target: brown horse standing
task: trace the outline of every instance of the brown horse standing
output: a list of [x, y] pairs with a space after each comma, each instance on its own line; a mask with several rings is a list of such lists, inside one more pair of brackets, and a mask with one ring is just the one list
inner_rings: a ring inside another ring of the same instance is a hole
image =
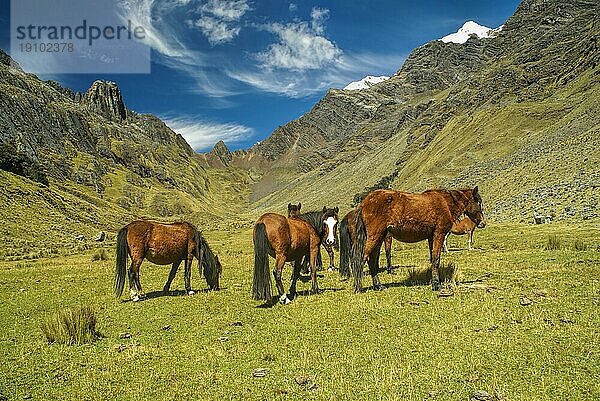
[[[356, 221], [356, 209], [355, 209], [348, 212], [341, 221], [339, 227], [340, 259], [340, 275], [346, 278], [350, 278], [350, 259], [352, 246], [354, 239], [354, 232]], [[391, 256], [392, 237], [388, 234], [385, 238], [384, 243], [387, 265], [387, 270], [389, 274], [393, 274]]]
[[[297, 217], [301, 216], [301, 203], [296, 205], [289, 203], [288, 206], [288, 217]], [[334, 256], [333, 247], [325, 242], [322, 244], [326, 251], [327, 251], [330, 258], [330, 265], [329, 270], [331, 271], [335, 269], [334, 262]], [[310, 255], [306, 255], [301, 263], [302, 263], [301, 270], [302, 274], [308, 274], [309, 270], [310, 259]], [[317, 256], [317, 266], [322, 268], [322, 263], [320, 251]]]
[[[274, 213], [266, 213], [259, 218], [253, 230], [253, 237], [255, 256], [253, 286], [253, 299], [260, 300], [270, 300], [272, 295], [268, 255], [275, 258], [275, 267], [273, 272], [281, 303], [287, 304], [296, 296], [296, 284], [300, 273], [301, 261], [306, 254], [310, 255], [310, 259], [312, 282], [312, 293], [318, 292], [318, 285], [316, 277], [316, 266], [319, 247], [322, 241], [333, 241], [334, 235], [333, 231], [337, 222], [337, 208], [331, 209], [324, 207], [315, 220], [310, 220], [299, 217], [287, 217]], [[282, 280], [282, 270], [287, 260], [295, 262], [290, 289], [291, 300], [284, 292]]]
[[440, 290], [439, 271], [440, 257], [444, 239], [458, 217], [464, 213], [474, 221], [480, 229], [485, 227], [485, 219], [482, 210], [482, 200], [477, 187], [473, 189], [453, 190], [429, 190], [420, 194], [388, 190], [377, 190], [370, 193], [361, 203], [357, 211], [357, 218], [355, 230], [355, 240], [352, 247], [353, 271], [356, 292], [362, 291], [362, 283], [363, 265], [368, 259], [370, 272], [375, 290], [384, 289], [377, 276], [378, 270], [378, 257], [382, 243], [389, 232], [397, 241], [413, 243], [428, 239], [432, 269], [432, 290]]
[[219, 290], [219, 276], [221, 272], [221, 265], [216, 254], [215, 256], [201, 233], [191, 224], [187, 222], [163, 223], [145, 220], [138, 220], [129, 224], [120, 230], [117, 237], [116, 262], [114, 288], [116, 297], [121, 297], [124, 287], [128, 256], [131, 257], [132, 262], [128, 272], [130, 292], [130, 296], [133, 301], [138, 301], [145, 296], [142, 290], [139, 278], [139, 272], [142, 261], [146, 258], [153, 263], [161, 265], [173, 264], [163, 291], [168, 292], [172, 281], [181, 262], [184, 261], [185, 268], [184, 272], [186, 292], [190, 295], [194, 293], [190, 285], [192, 259], [196, 257], [198, 261], [198, 267], [201, 275], [204, 267], [204, 275], [210, 289]]
[[448, 253], [447, 240], [450, 234], [459, 235], [468, 235], [468, 249], [470, 252], [472, 243], [473, 237], [474, 232], [477, 226], [467, 215], [461, 221], [454, 222], [450, 232], [446, 236], [444, 240], [444, 251]]

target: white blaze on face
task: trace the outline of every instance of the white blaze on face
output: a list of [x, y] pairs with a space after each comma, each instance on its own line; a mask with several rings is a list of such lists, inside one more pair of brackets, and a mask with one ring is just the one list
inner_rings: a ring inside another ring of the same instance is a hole
[[327, 244], [332, 244], [335, 242], [334, 231], [335, 225], [338, 221], [333, 217], [328, 217], [325, 221], [326, 226], [327, 225], [328, 229], [326, 241]]

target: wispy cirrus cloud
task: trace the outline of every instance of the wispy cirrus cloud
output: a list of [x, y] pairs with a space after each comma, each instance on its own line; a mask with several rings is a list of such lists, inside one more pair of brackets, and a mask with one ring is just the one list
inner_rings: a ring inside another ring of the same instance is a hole
[[[210, 71], [220, 62], [216, 55], [207, 53], [189, 44], [186, 31], [182, 30], [179, 13], [187, 11], [195, 0], [121, 0], [121, 18], [126, 24], [129, 20], [135, 26], [142, 26], [145, 30], [145, 37], [142, 41], [155, 50], [153, 61], [180, 72], [189, 77], [196, 83], [187, 90], [197, 92], [215, 99], [223, 99], [234, 95], [238, 93], [230, 82], [225, 82]], [[228, 103], [224, 99], [222, 103]]]
[[182, 135], [194, 150], [198, 152], [210, 150], [215, 143], [221, 140], [230, 145], [241, 142], [256, 135], [253, 129], [240, 124], [232, 123], [218, 123], [207, 121], [201, 118], [186, 116], [181, 116], [167, 115], [160, 117], [172, 130]]

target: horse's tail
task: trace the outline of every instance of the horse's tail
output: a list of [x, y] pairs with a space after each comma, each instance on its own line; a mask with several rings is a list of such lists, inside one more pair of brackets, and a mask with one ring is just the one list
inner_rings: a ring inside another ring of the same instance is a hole
[[119, 231], [117, 236], [116, 251], [116, 262], [114, 280], [114, 290], [116, 298], [120, 298], [122, 294], [125, 282], [128, 254], [127, 231], [127, 227], [124, 227]]
[[346, 278], [350, 278], [350, 254], [352, 246], [352, 242], [348, 225], [348, 219], [344, 218], [340, 223], [339, 228], [339, 236], [340, 258], [340, 275]]
[[202, 262], [204, 257], [202, 247], [202, 241], [203, 239], [201, 233], [196, 229], [194, 232], [194, 240], [196, 244], [196, 255], [198, 263], [199, 278], [200, 277], [202, 277], [202, 267], [203, 263]]
[[352, 244], [352, 271], [354, 278], [355, 292], [362, 292], [362, 282], [364, 262], [365, 247], [367, 236], [366, 227], [362, 215], [362, 209], [360, 206], [356, 211], [354, 237], [354, 240]]
[[267, 301], [271, 299], [271, 282], [269, 268], [269, 262], [268, 255], [270, 247], [267, 236], [265, 224], [263, 222], [256, 224], [254, 232], [254, 253], [255, 257], [254, 266], [253, 291], [253, 299], [258, 300], [265, 300]]

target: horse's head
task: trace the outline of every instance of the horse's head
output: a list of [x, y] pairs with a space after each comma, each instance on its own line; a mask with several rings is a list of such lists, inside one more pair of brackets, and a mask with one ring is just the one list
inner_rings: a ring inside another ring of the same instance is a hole
[[336, 234], [337, 226], [339, 219], [338, 215], [339, 209], [338, 207], [332, 208], [328, 208], [325, 206], [322, 211], [322, 219], [321, 223], [323, 227], [323, 241], [328, 245], [335, 245], [337, 236]]
[[199, 260], [199, 266], [201, 273], [203, 269], [205, 278], [210, 290], [220, 290], [219, 281], [222, 270], [222, 266], [217, 255], [214, 254], [204, 237], [200, 236], [199, 240], [200, 248], [198, 256]]
[[485, 228], [486, 224], [485, 218], [483, 213], [482, 200], [478, 190], [477, 185], [471, 192], [472, 194], [466, 207], [464, 213], [475, 223], [478, 228]]
[[215, 280], [211, 286], [210, 287], [211, 290], [219, 290], [220, 288], [219, 284], [220, 278], [220, 276], [222, 272], [222, 266], [218, 257], [219, 256], [215, 254], [216, 273], [215, 276], [216, 276]]
[[294, 205], [290, 203], [288, 205], [288, 217], [296, 217], [300, 215], [301, 205], [301, 203], [297, 204], [299, 205]]

